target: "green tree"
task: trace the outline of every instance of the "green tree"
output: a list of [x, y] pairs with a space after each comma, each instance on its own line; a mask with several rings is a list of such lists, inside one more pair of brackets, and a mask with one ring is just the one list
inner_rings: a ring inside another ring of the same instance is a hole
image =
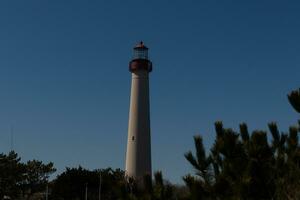
[[288, 98], [290, 103], [295, 110], [299, 113], [300, 113], [300, 88], [297, 90], [292, 91], [289, 95], [288, 93]]
[[185, 176], [183, 179], [190, 190], [191, 192], [191, 198], [194, 199], [206, 199], [211, 197], [212, 195], [212, 187], [211, 182], [212, 184], [211, 163], [211, 158], [206, 156], [205, 147], [204, 149], [202, 138], [201, 136], [195, 136], [194, 139], [195, 148], [196, 150], [195, 155], [190, 151], [185, 154], [185, 157], [190, 163], [194, 168], [196, 173], [197, 177], [193, 177], [190, 175]]
[[172, 185], [166, 181], [164, 179], [163, 181], [163, 176], [161, 171], [158, 171], [154, 173], [154, 178], [153, 191], [153, 195], [152, 195], [154, 200], [170, 200], [174, 199], [174, 194], [173, 190], [174, 190]]
[[84, 199], [85, 193], [85, 188], [87, 184], [88, 190], [88, 198], [91, 200], [98, 199], [100, 182], [100, 173], [101, 175], [101, 197], [106, 200], [115, 199], [127, 198], [127, 193], [124, 175], [123, 171], [119, 169], [113, 170], [110, 168], [90, 171], [79, 166], [78, 168], [68, 168], [61, 174], [53, 181], [52, 196], [53, 199], [60, 199], [58, 198], [69, 200]]
[[52, 162], [45, 164], [44, 165], [42, 161], [35, 160], [31, 160], [33, 161], [28, 161], [25, 165], [25, 169], [24, 179], [21, 186], [22, 186], [23, 194], [25, 196], [29, 199], [33, 196], [32, 195], [38, 192], [44, 191], [48, 182], [49, 176], [56, 171]]
[[216, 136], [215, 141], [210, 151], [210, 153], [206, 154], [201, 137], [197, 136], [194, 137], [196, 153], [189, 152], [185, 154], [186, 158], [195, 169], [195, 176], [189, 175], [185, 176], [184, 180], [187, 186], [190, 190], [190, 199], [299, 199], [300, 183], [300, 154], [298, 133], [299, 129], [295, 127], [290, 128], [289, 134], [280, 133], [275, 123], [269, 123], [269, 129], [273, 140], [268, 140], [267, 132], [263, 131], [254, 131], [249, 135], [247, 124], [240, 124], [240, 134], [230, 129], [225, 129], [220, 121], [215, 124]]
[[25, 167], [20, 161], [21, 159], [18, 155], [18, 154], [13, 151], [12, 151], [7, 154], [9, 155], [1, 154], [0, 155], [0, 199], [3, 199], [4, 196], [9, 196], [10, 198], [17, 199], [20, 195], [21, 194], [20, 185], [24, 179]]

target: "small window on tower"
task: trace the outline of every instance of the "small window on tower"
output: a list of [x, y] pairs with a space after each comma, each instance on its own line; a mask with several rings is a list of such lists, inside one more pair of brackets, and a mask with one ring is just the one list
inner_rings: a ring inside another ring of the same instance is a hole
[[132, 137], [132, 141], [134, 141], [135, 137], [133, 135]]

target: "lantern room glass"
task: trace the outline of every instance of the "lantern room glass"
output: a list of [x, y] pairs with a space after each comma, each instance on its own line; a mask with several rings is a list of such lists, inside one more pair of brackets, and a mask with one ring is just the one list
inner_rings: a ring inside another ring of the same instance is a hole
[[148, 57], [148, 49], [144, 48], [135, 48], [134, 50], [133, 59], [146, 59], [147, 61]]

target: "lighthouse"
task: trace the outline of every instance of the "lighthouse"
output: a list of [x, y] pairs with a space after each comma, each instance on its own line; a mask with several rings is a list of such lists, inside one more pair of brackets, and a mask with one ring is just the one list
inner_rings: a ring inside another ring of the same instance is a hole
[[127, 177], [130, 177], [136, 180], [143, 178], [146, 174], [151, 176], [152, 172], [151, 165], [151, 147], [150, 124], [150, 112], [149, 89], [149, 74], [152, 70], [152, 63], [148, 57], [148, 48], [141, 42], [135, 46], [133, 50], [133, 57], [129, 64], [129, 70], [131, 73], [131, 86], [130, 109], [129, 114], [128, 137], [127, 143], [126, 162], [125, 172]]

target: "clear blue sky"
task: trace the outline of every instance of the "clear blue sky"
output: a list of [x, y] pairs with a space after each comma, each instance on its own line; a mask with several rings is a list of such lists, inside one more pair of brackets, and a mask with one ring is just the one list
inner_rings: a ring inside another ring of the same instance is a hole
[[24, 161], [35, 158], [45, 161], [53, 161], [60, 172], [67, 166], [72, 167], [80, 164], [84, 167], [92, 169], [105, 167], [124, 168], [129, 104], [130, 78], [128, 63], [131, 57], [132, 49], [136, 42], [143, 40], [150, 49], [150, 57], [154, 64], [154, 70], [151, 76], [151, 109], [153, 170], [162, 170], [166, 178], [174, 182], [181, 182], [181, 176], [193, 171], [184, 158], [183, 154], [190, 149], [194, 149], [192, 135], [201, 134], [207, 147], [211, 145], [215, 136], [213, 124], [217, 120], [223, 120], [226, 127], [237, 128], [240, 122], [247, 122], [251, 130], [256, 129], [266, 129], [269, 121], [277, 121], [283, 132], [290, 125], [295, 123], [298, 117], [287, 102], [286, 93], [300, 86], [300, 1], [266, 1], [262, 0], [242, 1], [184, 1], [180, 0], [160, 1], [139, 0], [83, 1], [46, 0], [8, 1], [0, 2], [0, 152], [8, 152], [10, 148], [10, 126], [14, 125], [14, 148], [22, 157]]

